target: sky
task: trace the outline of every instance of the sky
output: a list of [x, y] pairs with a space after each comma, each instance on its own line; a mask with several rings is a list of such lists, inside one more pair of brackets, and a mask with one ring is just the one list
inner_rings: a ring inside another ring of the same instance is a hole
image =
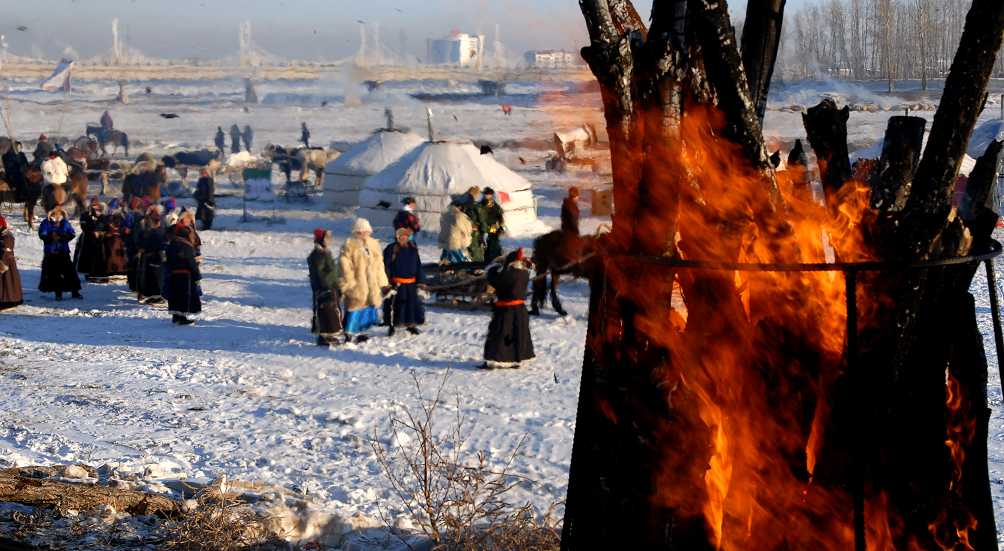
[[[289, 59], [340, 59], [355, 54], [360, 44], [359, 20], [368, 23], [370, 36], [378, 23], [380, 42], [391, 50], [424, 57], [426, 39], [444, 36], [455, 30], [486, 33], [489, 42], [493, 41], [495, 25], [500, 25], [502, 42], [514, 57], [527, 50], [543, 48], [576, 49], [585, 43], [586, 33], [577, 0], [0, 0], [0, 34], [5, 35], [11, 53], [55, 58], [67, 52], [84, 58], [111, 52], [111, 19], [117, 16], [128, 46], [150, 57], [211, 59], [238, 55], [238, 27], [243, 20], [251, 21], [253, 42], [264, 51]], [[653, 0], [635, 0], [638, 10], [647, 16]], [[744, 11], [744, 0], [732, 1], [732, 11]], [[789, 10], [809, 0], [788, 0]]]

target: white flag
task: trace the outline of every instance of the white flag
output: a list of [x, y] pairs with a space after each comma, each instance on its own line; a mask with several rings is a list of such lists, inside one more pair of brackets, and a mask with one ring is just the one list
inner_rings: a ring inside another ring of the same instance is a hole
[[41, 83], [41, 90], [48, 92], [53, 92], [61, 90], [68, 92], [70, 89], [71, 73], [75, 62], [67, 59], [62, 59], [49, 78]]

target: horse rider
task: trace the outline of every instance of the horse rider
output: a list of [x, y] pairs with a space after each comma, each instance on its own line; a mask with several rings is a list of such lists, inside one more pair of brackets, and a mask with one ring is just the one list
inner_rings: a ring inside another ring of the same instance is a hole
[[223, 131], [221, 126], [218, 125], [214, 140], [215, 145], [222, 155], [225, 151], [225, 135]]
[[40, 165], [49, 158], [50, 154], [54, 149], [46, 134], [42, 133], [39, 137], [33, 156], [33, 161], [36, 165]]
[[114, 128], [113, 121], [109, 111], [105, 110], [100, 119], [100, 124], [104, 133], [106, 134]]
[[23, 196], [26, 189], [25, 173], [28, 167], [27, 159], [22, 150], [22, 146], [21, 142], [15, 142], [9, 150], [2, 157], [3, 166], [8, 182], [14, 189], [19, 196]]
[[310, 148], [309, 140], [310, 141], [311, 134], [307, 126], [306, 122], [301, 122], [301, 135], [300, 142], [302, 142], [306, 148]]
[[69, 170], [64, 160], [59, 156], [55, 150], [51, 150], [48, 155], [48, 159], [41, 163], [41, 169], [45, 183], [48, 185], [57, 185], [64, 186], [68, 180]]
[[579, 227], [580, 211], [578, 204], [580, 193], [577, 187], [573, 186], [568, 189], [567, 197], [563, 200], [561, 208], [561, 231], [567, 234], [576, 236], [580, 235]]

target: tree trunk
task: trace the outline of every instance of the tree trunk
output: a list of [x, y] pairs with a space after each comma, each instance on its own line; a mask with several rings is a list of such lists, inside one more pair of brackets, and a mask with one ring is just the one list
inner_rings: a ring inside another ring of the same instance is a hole
[[849, 108], [838, 109], [834, 100], [827, 98], [814, 107], [808, 109], [803, 116], [803, 123], [806, 130], [808, 140], [816, 155], [823, 187], [828, 203], [833, 204], [840, 189], [850, 178], [851, 174], [847, 141], [847, 123], [849, 116]]
[[904, 207], [910, 190], [910, 184], [920, 160], [924, 132], [927, 120], [919, 117], [895, 116], [890, 118], [885, 134], [881, 156], [871, 176], [872, 206], [883, 213], [899, 211]]

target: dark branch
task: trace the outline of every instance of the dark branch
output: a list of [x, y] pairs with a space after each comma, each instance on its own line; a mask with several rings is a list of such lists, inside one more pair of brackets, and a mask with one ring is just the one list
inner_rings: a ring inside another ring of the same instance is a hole
[[765, 115], [768, 93], [777, 57], [781, 37], [783, 16], [786, 0], [748, 0], [745, 20], [741, 43], [743, 64], [749, 84], [750, 96], [761, 124]]

